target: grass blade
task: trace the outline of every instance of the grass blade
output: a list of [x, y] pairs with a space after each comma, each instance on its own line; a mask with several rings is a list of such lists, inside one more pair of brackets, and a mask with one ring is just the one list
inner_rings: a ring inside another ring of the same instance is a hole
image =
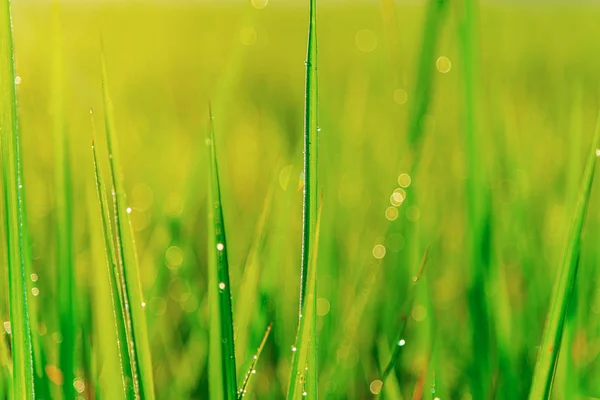
[[246, 264], [237, 298], [235, 311], [236, 319], [236, 325], [238, 333], [236, 339], [236, 355], [238, 359], [238, 365], [243, 366], [247, 351], [250, 338], [251, 319], [256, 313], [255, 307], [259, 292], [260, 264], [258, 256], [265, 238], [267, 220], [271, 212], [273, 198], [278, 178], [277, 174], [274, 174], [265, 198], [262, 211], [255, 229], [252, 243], [246, 260]]
[[287, 399], [290, 400], [307, 397], [313, 399], [317, 399], [317, 356], [316, 352], [317, 348], [316, 319], [316, 307], [318, 243], [319, 236], [322, 205], [321, 200], [315, 221], [315, 232], [313, 252], [311, 256], [310, 275], [308, 275], [306, 300], [303, 305], [300, 316], [298, 330], [295, 344], [293, 348], [292, 364]]
[[256, 367], [261, 354], [263, 350], [270, 333], [272, 329], [273, 323], [270, 323], [265, 332], [257, 351], [253, 357], [252, 362], [248, 371], [244, 379], [244, 381], [241, 387], [238, 391], [238, 400], [241, 400], [245, 395], [250, 381], [252, 376], [256, 373]]
[[[102, 390], [110, 398], [134, 398], [133, 377], [131, 362], [129, 355], [123, 301], [120, 294], [119, 285], [123, 278], [117, 264], [110, 220], [110, 215], [104, 181], [98, 165], [97, 151], [94, 143], [92, 143], [93, 158], [97, 199], [99, 206], [101, 225], [104, 241], [104, 256], [97, 246], [91, 245], [95, 260], [105, 260], [106, 269], [95, 267], [94, 306], [97, 322], [97, 329], [98, 347], [102, 349], [98, 367], [98, 371], [106, 370], [108, 374], [115, 376], [117, 370], [121, 373], [117, 380], [121, 382], [121, 390], [117, 389], [114, 379], [107, 379], [106, 385], [102, 385]], [[97, 222], [92, 222], [92, 232], [97, 232]], [[97, 213], [89, 220], [97, 221]], [[116, 351], [118, 359], [113, 359]], [[93, 117], [91, 126], [94, 126]]]
[[310, 0], [309, 19], [309, 25], [307, 47], [305, 103], [304, 150], [304, 176], [303, 199], [303, 232], [299, 311], [301, 316], [306, 290], [306, 281], [310, 262], [311, 249], [315, 242], [315, 229], [317, 209], [317, 198], [318, 172], [317, 168], [318, 152], [318, 98], [317, 49], [316, 1], [316, 0]]
[[[211, 382], [222, 382], [222, 395], [218, 395], [219, 390], [211, 389], [211, 393], [215, 398], [236, 399], [237, 388], [235, 350], [234, 340], [232, 307], [225, 227], [221, 199], [220, 186], [216, 150], [214, 122], [212, 112], [209, 106], [209, 125], [210, 137], [208, 143], [210, 165], [209, 166], [209, 193], [208, 212], [209, 230], [208, 234], [209, 242], [208, 246], [209, 262], [209, 290], [211, 294], [211, 337], [210, 352], [211, 360], [220, 360], [220, 369], [219, 373], [211, 367], [212, 374], [220, 375], [220, 380], [214, 376], [210, 377]], [[220, 357], [214, 359], [215, 353]]]
[[581, 235], [585, 219], [592, 187], [597, 156], [597, 152], [600, 136], [600, 113], [596, 122], [595, 130], [585, 167], [574, 217], [569, 235], [564, 257], [553, 292], [550, 309], [547, 318], [546, 325], [533, 375], [533, 382], [528, 399], [546, 399], [550, 397], [562, 338], [565, 319], [573, 292], [577, 276], [579, 255], [581, 240]]
[[133, 374], [133, 383], [135, 395], [147, 399], [154, 399], [154, 389], [151, 358], [145, 314], [145, 306], [139, 274], [139, 269], [134, 240], [129, 217], [130, 209], [126, 206], [127, 202], [120, 169], [116, 132], [115, 133], [112, 106], [107, 80], [106, 62], [102, 54], [102, 77], [106, 132], [109, 157], [110, 175], [113, 188], [114, 222], [115, 221], [117, 260], [122, 276], [121, 285], [126, 319], [126, 330], [128, 334], [129, 351]]
[[412, 309], [416, 295], [416, 288], [422, 276], [427, 261], [430, 247], [427, 247], [422, 259], [417, 275], [413, 279], [413, 285], [407, 303], [407, 307], [403, 315], [405, 316], [402, 321], [398, 335], [394, 343], [394, 347], [389, 361], [382, 374], [383, 389], [385, 388], [385, 384], [388, 377], [395, 366], [401, 350], [405, 344], [404, 336], [409, 317], [408, 317]]
[[21, 156], [16, 94], [13, 43], [10, 0], [2, 0], [0, 6], [0, 142], [2, 149], [2, 167], [4, 190], [6, 249], [8, 256], [10, 316], [12, 335], [13, 383], [13, 395], [15, 399], [35, 398], [33, 366], [33, 357], [29, 313], [27, 301], [27, 286], [25, 280], [24, 227], [24, 215], [23, 186], [21, 166]]
[[62, 40], [62, 34], [60, 25], [58, 1], [54, 0], [52, 7], [53, 37], [53, 76], [52, 99], [51, 107], [53, 111], [54, 170], [56, 222], [57, 270], [58, 278], [59, 316], [62, 341], [59, 346], [59, 354], [60, 368], [63, 374], [63, 393], [66, 399], [76, 398], [76, 393], [73, 384], [75, 377], [75, 354], [77, 331], [77, 325], [75, 307], [75, 277], [72, 245], [73, 241], [71, 211], [72, 205], [70, 168], [68, 144], [64, 115], [64, 74]]

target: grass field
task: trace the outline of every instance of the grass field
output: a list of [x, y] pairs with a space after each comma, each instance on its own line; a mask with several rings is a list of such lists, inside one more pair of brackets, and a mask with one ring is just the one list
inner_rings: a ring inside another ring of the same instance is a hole
[[[0, 345], [0, 399], [31, 397], [25, 388], [32, 380], [37, 398], [84, 398], [231, 399], [225, 376], [254, 399], [279, 399], [287, 396], [293, 364], [302, 372], [295, 382], [301, 397], [331, 399], [539, 399], [600, 399], [600, 300], [598, 264], [600, 260], [600, 192], [591, 182], [596, 145], [593, 140], [600, 99], [600, 8], [593, 4], [448, 1], [318, 2], [318, 109], [309, 108], [318, 122], [318, 165], [307, 191], [312, 198], [306, 299], [305, 334], [297, 337], [303, 234], [303, 166], [305, 87], [309, 1], [257, 0], [250, 2], [66, 2], [57, 9], [48, 1], [12, 0], [19, 143], [11, 139], [8, 47], [3, 0], [0, 25], [0, 108], [3, 186], [2, 261], [0, 280], [0, 319], [4, 323]], [[551, 396], [542, 382], [544, 373], [552, 378], [555, 349], [559, 351]], [[228, 326], [235, 340], [235, 358], [226, 356]], [[232, 308], [220, 306], [230, 290]], [[105, 194], [98, 202], [96, 181]], [[99, 174], [95, 176], [93, 138]], [[540, 386], [532, 388], [534, 369]]]

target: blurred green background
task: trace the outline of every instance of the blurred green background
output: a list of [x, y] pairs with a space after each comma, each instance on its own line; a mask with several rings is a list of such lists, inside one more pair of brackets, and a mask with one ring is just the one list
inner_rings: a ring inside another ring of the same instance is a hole
[[[466, 236], [464, 118], [462, 68], [458, 43], [457, 10], [461, 2], [450, 2], [442, 21], [434, 60], [431, 98], [417, 170], [410, 170], [407, 129], [425, 20], [425, 4], [387, 1], [363, 3], [319, 1], [319, 177], [324, 199], [318, 274], [319, 388], [323, 399], [366, 399], [376, 395], [382, 367], [387, 363], [403, 319], [408, 318], [405, 343], [386, 398], [470, 399], [472, 366], [489, 359], [488, 384], [500, 399], [526, 398], [555, 276], [562, 259], [582, 171], [598, 108], [600, 9], [595, 4], [494, 2], [480, 4], [476, 31], [478, 168], [485, 177], [481, 190], [490, 194], [489, 256], [486, 293], [492, 334], [485, 356], [474, 350], [467, 289], [472, 271], [485, 266], [471, 264]], [[91, 255], [90, 208], [95, 206], [89, 108], [101, 111], [100, 43], [103, 38], [125, 181], [130, 202], [146, 302], [156, 390], [159, 399], [205, 399], [208, 392], [208, 318], [206, 254], [207, 104], [213, 102], [229, 253], [234, 310], [246, 300], [237, 296], [257, 224], [270, 189], [273, 197], [267, 208], [266, 239], [258, 251], [260, 274], [254, 301], [244, 309], [250, 325], [247, 343], [235, 343], [241, 377], [269, 322], [275, 323], [247, 397], [259, 399], [282, 399], [286, 390], [298, 316], [302, 204], [301, 179], [305, 58], [308, 9], [303, 2], [254, 0], [250, 2], [99, 2], [71, 1], [61, 5], [65, 68], [64, 98], [73, 170], [75, 253], [78, 278], [76, 313], [83, 326], [91, 325], [90, 293], [95, 269], [105, 265]], [[52, 124], [52, 21], [49, 2], [14, 0], [13, 17], [23, 157], [36, 292], [29, 297], [41, 312], [32, 326], [47, 350], [47, 372], [57, 365], [59, 333], [56, 258]], [[600, 398], [600, 301], [597, 270], [600, 210], [595, 189], [586, 224], [576, 296], [567, 327], [554, 395], [558, 399]], [[390, 197], [402, 172], [412, 175], [404, 203], [390, 211]], [[422, 284], [417, 285], [414, 304], [409, 307], [411, 281], [428, 246], [429, 254]], [[79, 376], [84, 377], [86, 333], [79, 335]], [[8, 321], [7, 294], [0, 298], [0, 319]], [[80, 395], [94, 398], [88, 388]]]

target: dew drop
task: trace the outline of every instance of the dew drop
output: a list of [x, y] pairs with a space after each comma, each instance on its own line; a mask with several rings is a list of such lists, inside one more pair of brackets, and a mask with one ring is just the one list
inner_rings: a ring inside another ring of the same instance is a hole
[[220, 290], [224, 290], [226, 286], [224, 282], [220, 282], [219, 285], [218, 284]]
[[131, 214], [132, 210], [131, 206], [130, 208], [129, 206], [126, 210], [127, 213], [130, 214]]
[[218, 251], [223, 251], [224, 247], [225, 246], [221, 243], [218, 243], [216, 247]]
[[292, 352], [296, 352], [297, 350], [298, 349], [294, 346], [291, 347]]
[[34, 296], [38, 296], [39, 294], [39, 289], [37, 287], [33, 287], [35, 288], [32, 288], [32, 295]]
[[398, 345], [399, 346], [403, 346], [405, 345], [405, 341], [406, 340], [403, 339], [399, 340]]
[[15, 79], [15, 84], [17, 85], [21, 84], [22, 80], [23, 79], [19, 76], [16, 76]]
[[32, 282], [37, 282], [38, 280], [38, 275], [36, 273], [32, 273], [30, 276]]

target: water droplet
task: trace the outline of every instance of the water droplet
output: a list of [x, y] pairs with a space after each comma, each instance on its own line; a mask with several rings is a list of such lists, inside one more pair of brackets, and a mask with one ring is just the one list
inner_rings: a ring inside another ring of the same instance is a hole
[[7, 334], [11, 334], [11, 325], [10, 321], [5, 321], [3, 325], [5, 330]]
[[38, 296], [39, 294], [39, 289], [37, 287], [33, 287], [32, 290], [33, 297], [34, 296]]
[[38, 275], [36, 273], [32, 273], [30, 276], [32, 282], [37, 282], [38, 280]]
[[402, 173], [398, 178], [398, 183], [402, 188], [406, 188], [409, 187], [412, 181], [412, 178], [406, 173]]
[[256, 372], [256, 370], [254, 369], [250, 372], [253, 374], [257, 373]]
[[598, 149], [596, 149], [596, 156], [599, 157], [600, 157], [600, 148]]
[[381, 390], [383, 385], [383, 381], [379, 380], [376, 380], [372, 381], [369, 388], [371, 392], [371, 393], [376, 394], [376, 395], [380, 393]]
[[129, 206], [126, 210], [127, 213], [130, 214], [131, 214], [132, 210], [131, 206], [130, 208]]
[[220, 282], [219, 285], [218, 284], [220, 290], [224, 290], [226, 288], [226, 284], [224, 282]]
[[291, 347], [292, 352], [296, 352], [297, 350], [298, 349], [294, 346]]
[[374, 257], [377, 259], [381, 259], [385, 256], [386, 252], [386, 248], [381, 244], [376, 244], [378, 245], [375, 245], [372, 252]]
[[319, 125], [317, 128], [317, 132], [321, 132], [321, 128]]
[[255, 354], [253, 357], [254, 360], [257, 360], [258, 358], [257, 354], [256, 356]]
[[303, 391], [302, 396], [307, 396], [307, 392], [305, 391]]
[[222, 243], [218, 243], [216, 247], [218, 251], [222, 251], [224, 249], [224, 245]]
[[142, 307], [146, 307], [146, 302], [144, 301], [142, 301], [141, 305]]
[[398, 343], [398, 346], [404, 346], [406, 342], [405, 341], [404, 339], [400, 339]]
[[74, 387], [78, 393], [83, 393], [85, 389], [85, 382], [80, 378], [76, 378], [75, 380], [74, 378], [73, 385]]
[[17, 85], [21, 84], [22, 80], [23, 79], [19, 76], [16, 76], [15, 79], [15, 84]]
[[389, 206], [385, 211], [386, 220], [387, 218], [389, 221], [393, 221], [397, 219], [399, 213], [397, 208], [392, 206]]
[[449, 58], [444, 56], [440, 56], [436, 61], [436, 67], [438, 71], [444, 74], [448, 73], [451, 69], [451, 62]]

